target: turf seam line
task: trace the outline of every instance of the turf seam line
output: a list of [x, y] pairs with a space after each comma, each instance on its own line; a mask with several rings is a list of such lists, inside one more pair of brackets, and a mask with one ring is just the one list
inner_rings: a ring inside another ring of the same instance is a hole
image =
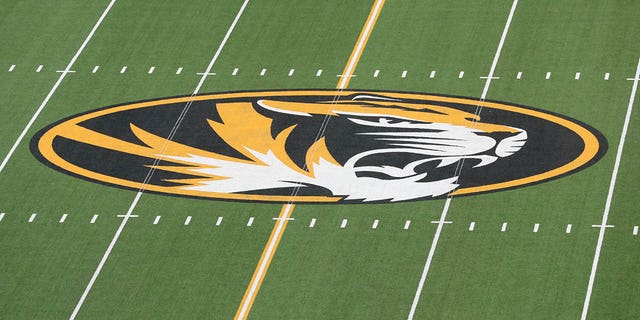
[[620, 137], [620, 140], [617, 149], [616, 156], [604, 209], [594, 256], [588, 284], [584, 302], [581, 316], [581, 320], [585, 320], [587, 318], [591, 296], [594, 284], [600, 255], [604, 238], [605, 232], [607, 228], [607, 222], [613, 197], [618, 172], [620, 164], [626, 136], [630, 121], [640, 76], [640, 58], [639, 58], [633, 82], [628, 105], [623, 126]]
[[[62, 82], [75, 62], [95, 33], [108, 13], [117, 0], [112, 0], [106, 8], [89, 33], [66, 67], [64, 73], [63, 71], [53, 86], [28, 122], [27, 124], [5, 157], [0, 165], [0, 173], [1, 173], [24, 138], [34, 123]], [[13, 71], [13, 64], [9, 71]]]
[[[76, 316], [83, 304], [94, 283], [99, 275], [126, 224], [131, 217], [133, 212], [145, 189], [146, 185], [155, 171], [155, 167], [159, 161], [160, 155], [155, 160], [153, 165], [147, 174], [143, 183], [136, 195], [118, 228], [98, 265], [72, 313], [69, 319], [73, 320]], [[210, 62], [205, 72], [200, 79], [191, 97], [197, 95], [205, 81], [208, 73], [211, 71], [221, 52], [247, 5], [250, 0], [245, 0], [237, 14]], [[173, 138], [182, 120], [186, 115], [193, 101], [191, 99], [185, 106], [177, 121], [167, 139], [167, 142]], [[166, 142], [161, 151], [163, 155], [167, 143]]]
[[[407, 319], [412, 320], [415, 314], [416, 309], [419, 302], [433, 257], [438, 243], [439, 237], [445, 224], [447, 214], [452, 198], [450, 194], [446, 199], [444, 207], [440, 218], [440, 222], [437, 226], [436, 232], [432, 241], [425, 264]], [[482, 93], [480, 100], [482, 101], [486, 98], [500, 55], [503, 46], [515, 11], [519, 0], [514, 0], [513, 2], [494, 57]], [[432, 75], [435, 75], [435, 71], [432, 71]], [[482, 111], [480, 107], [478, 111]]]

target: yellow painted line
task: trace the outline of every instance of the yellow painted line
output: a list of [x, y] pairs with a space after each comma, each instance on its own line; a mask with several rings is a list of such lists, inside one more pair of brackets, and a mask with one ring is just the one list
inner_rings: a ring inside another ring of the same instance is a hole
[[[247, 289], [243, 297], [234, 319], [239, 320], [246, 319], [250, 311], [275, 252], [284, 232], [295, 205], [290, 203], [283, 206], [274, 227]], [[338, 83], [337, 89], [342, 90], [347, 87], [368, 40], [372, 30], [378, 18], [385, 0], [376, 0], [371, 10], [354, 48], [351, 54]]]

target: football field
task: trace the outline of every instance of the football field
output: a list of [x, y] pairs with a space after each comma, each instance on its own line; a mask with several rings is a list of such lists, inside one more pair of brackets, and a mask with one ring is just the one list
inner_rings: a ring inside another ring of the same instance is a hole
[[133, 1], [121, 0], [4, 0], [0, 6], [0, 305], [0, 319], [640, 319], [640, 171], [640, 93], [640, 2], [631, 0], [479, 0], [457, 1], [417, 0], [298, 1], [251, 0]]

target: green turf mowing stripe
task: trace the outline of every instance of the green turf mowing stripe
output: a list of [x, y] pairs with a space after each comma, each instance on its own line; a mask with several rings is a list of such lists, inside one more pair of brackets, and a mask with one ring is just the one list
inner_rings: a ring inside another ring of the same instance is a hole
[[112, 0], [108, 5], [91, 30], [79, 48], [68, 63], [65, 69], [60, 71], [60, 76], [27, 124], [13, 145], [0, 164], [0, 173], [1, 173], [17, 148], [42, 111], [46, 106], [53, 95], [66, 76], [67, 74], [75, 72], [72, 68], [76, 61], [99, 27], [115, 3], [116, 0]]
[[[430, 247], [423, 271], [419, 281], [415, 296], [408, 315], [408, 319], [413, 319], [423, 290], [424, 285], [427, 279], [430, 266], [437, 247], [438, 241], [444, 225], [447, 223], [446, 218], [453, 196], [449, 195], [447, 198], [439, 220], [437, 224], [437, 229]], [[510, 9], [501, 37], [492, 62], [489, 73], [486, 77], [484, 88], [480, 97], [480, 101], [485, 101], [489, 88], [494, 77], [494, 74], [510, 25], [518, 3], [518, 0], [514, 0]], [[457, 170], [461, 170], [465, 160], [462, 160]], [[476, 111], [476, 114], [480, 115], [482, 108]]]
[[607, 224], [617, 178], [627, 133], [635, 100], [638, 83], [640, 80], [640, 58], [636, 69], [635, 76], [631, 79], [626, 79], [633, 81], [631, 92], [619, 143], [617, 148], [615, 161], [611, 176], [610, 182], [601, 224], [597, 226], [599, 229], [599, 233], [594, 255], [591, 271], [582, 311], [581, 318], [583, 320], [587, 319], [592, 292], [596, 276], [597, 269], [606, 229], [610, 226]]
[[[153, 165], [149, 171], [141, 189], [137, 193], [129, 208], [124, 216], [122, 216], [122, 221], [118, 228], [90, 280], [82, 294], [69, 319], [75, 319], [92, 287], [108, 258], [128, 221], [132, 216], [132, 214], [145, 190], [144, 186], [149, 180], [154, 173], [155, 167], [159, 162], [159, 157], [157, 157]], [[201, 77], [191, 96], [192, 97], [198, 94], [207, 77], [209, 76], [213, 67], [226, 43], [250, 0], [245, 0], [240, 8], [218, 48]], [[176, 121], [167, 140], [171, 141], [179, 127], [183, 118], [187, 113], [192, 101], [187, 102], [180, 116]]]

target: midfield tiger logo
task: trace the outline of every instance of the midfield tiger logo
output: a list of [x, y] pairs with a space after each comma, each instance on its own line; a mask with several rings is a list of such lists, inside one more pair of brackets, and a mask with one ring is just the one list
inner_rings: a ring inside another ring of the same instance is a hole
[[606, 141], [600, 133], [584, 124], [566, 117], [535, 109], [501, 102], [428, 94], [372, 91], [293, 90], [287, 91], [234, 92], [159, 99], [114, 106], [74, 116], [43, 129], [32, 140], [32, 151], [43, 162], [58, 170], [93, 181], [134, 189], [167, 194], [208, 198], [280, 202], [390, 202], [430, 199], [495, 191], [537, 183], [578, 171], [596, 162], [606, 151]]

